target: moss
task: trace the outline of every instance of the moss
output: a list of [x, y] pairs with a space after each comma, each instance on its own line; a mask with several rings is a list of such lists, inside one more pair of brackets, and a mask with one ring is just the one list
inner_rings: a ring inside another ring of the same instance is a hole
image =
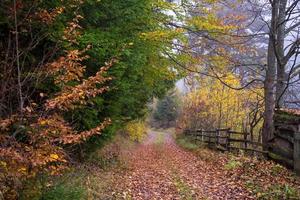
[[275, 122], [300, 122], [300, 116], [296, 114], [291, 113], [284, 111], [276, 111], [274, 116]]
[[276, 160], [276, 161], [281, 163], [285, 163], [289, 165], [292, 165], [291, 160], [288, 159], [279, 155], [269, 152], [268, 155], [271, 159]]

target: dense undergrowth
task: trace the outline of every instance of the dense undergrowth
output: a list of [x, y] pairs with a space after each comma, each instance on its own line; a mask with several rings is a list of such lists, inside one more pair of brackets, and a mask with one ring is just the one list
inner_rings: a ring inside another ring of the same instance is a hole
[[210, 170], [223, 171], [222, 176], [229, 181], [236, 184], [240, 184], [259, 199], [266, 200], [300, 199], [300, 179], [292, 172], [281, 165], [275, 163], [264, 158], [250, 157], [241, 152], [237, 154], [223, 153], [209, 149], [206, 145], [200, 143], [196, 143], [190, 138], [180, 134], [176, 139], [177, 144], [183, 148], [194, 153], [200, 159], [204, 160], [214, 166], [214, 168]]

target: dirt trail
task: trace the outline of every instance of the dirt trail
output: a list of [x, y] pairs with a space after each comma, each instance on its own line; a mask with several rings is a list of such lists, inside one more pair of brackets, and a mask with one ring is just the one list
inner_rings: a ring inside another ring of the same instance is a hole
[[162, 132], [150, 131], [148, 138], [144, 143], [140, 145], [133, 151], [129, 157], [129, 168], [122, 177], [122, 183], [117, 184], [123, 188], [123, 199], [137, 199], [144, 200], [161, 199], [165, 200], [170, 199], [255, 199], [241, 186], [237, 185], [222, 177], [222, 170], [216, 173], [216, 170], [212, 170], [213, 166], [205, 161], [196, 156], [192, 153], [181, 148], [176, 144], [170, 132]]

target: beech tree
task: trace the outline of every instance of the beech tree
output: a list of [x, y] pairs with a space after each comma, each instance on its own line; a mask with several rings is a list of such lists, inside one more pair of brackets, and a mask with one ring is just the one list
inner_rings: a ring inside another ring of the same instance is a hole
[[[274, 127], [273, 122], [274, 112], [275, 108], [280, 108], [284, 107], [284, 102], [286, 99], [286, 93], [289, 87], [297, 82], [296, 74], [298, 74], [297, 68], [299, 68], [297, 58], [298, 58], [300, 41], [299, 38], [299, 27], [300, 23], [299, 18], [299, 1], [279, 0], [274, 0], [268, 2], [250, 1], [258, 10], [260, 20], [265, 21], [265, 25], [268, 29], [267, 33], [269, 37], [268, 42], [267, 60], [265, 80], [264, 82], [265, 94], [265, 108], [264, 121], [263, 142], [266, 144], [273, 136]], [[269, 21], [265, 20], [268, 15], [272, 19]]]

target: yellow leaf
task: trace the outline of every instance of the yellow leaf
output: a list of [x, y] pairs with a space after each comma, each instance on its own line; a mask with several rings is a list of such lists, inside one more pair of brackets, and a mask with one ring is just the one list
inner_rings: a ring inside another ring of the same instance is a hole
[[50, 154], [50, 158], [53, 160], [56, 160], [60, 157], [56, 154]]
[[47, 121], [45, 120], [41, 121], [40, 122], [41, 125], [46, 125], [47, 123]]
[[0, 161], [0, 165], [4, 167], [8, 166], [7, 165], [7, 163], [3, 161]]
[[28, 170], [24, 167], [20, 168], [17, 170], [20, 172], [26, 172]]

